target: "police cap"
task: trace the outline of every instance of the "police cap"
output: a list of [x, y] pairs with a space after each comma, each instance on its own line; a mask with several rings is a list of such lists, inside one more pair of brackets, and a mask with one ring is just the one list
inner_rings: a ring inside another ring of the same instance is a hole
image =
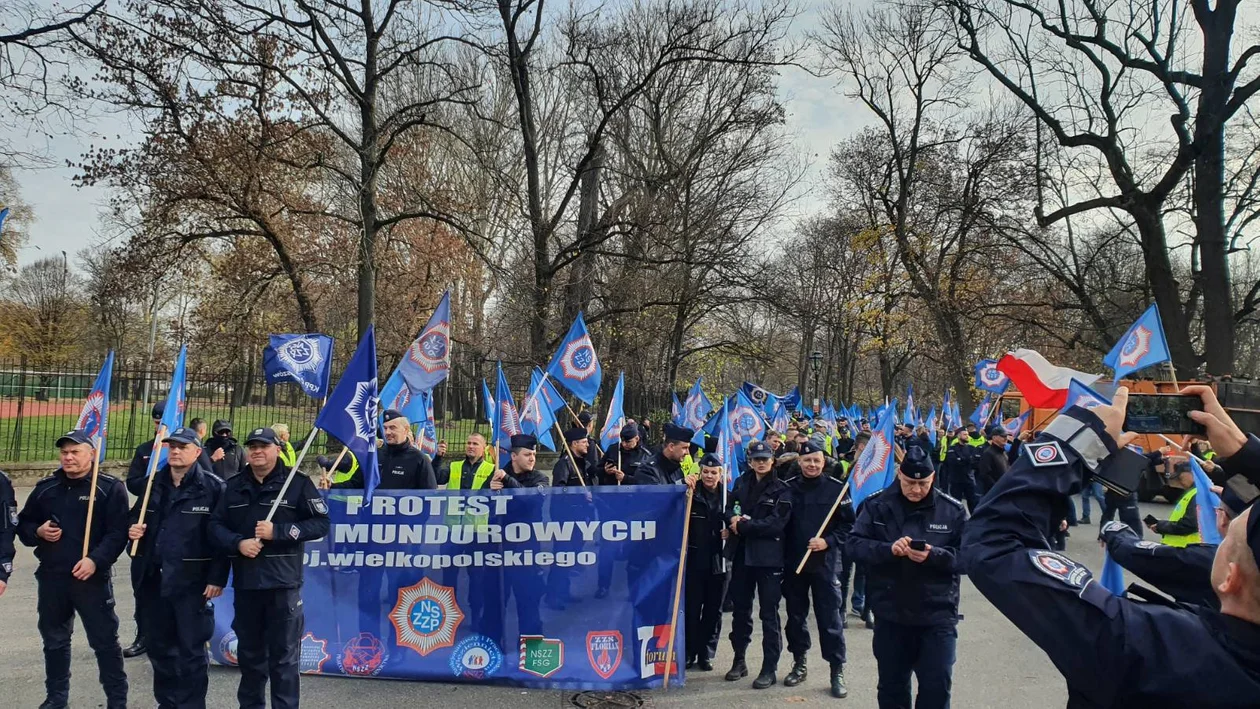
[[668, 442], [689, 442], [693, 438], [695, 433], [693, 430], [671, 423], [665, 423], [663, 429], [664, 439]]
[[513, 435], [510, 439], [510, 446], [513, 451], [520, 449], [536, 450], [537, 444], [537, 440], [534, 435], [524, 434]]
[[759, 460], [773, 459], [774, 455], [769, 446], [763, 441], [753, 441], [748, 448], [748, 458]]
[[585, 428], [571, 428], [565, 432], [564, 437], [566, 442], [571, 443], [585, 439], [587, 435]]
[[263, 443], [278, 446], [282, 444], [272, 428], [259, 428], [252, 430], [246, 439], [245, 444], [248, 445], [254, 443]]
[[56, 441], [55, 446], [59, 448], [67, 444], [86, 444], [95, 448], [94, 440], [86, 430], [82, 429], [75, 429], [64, 434]]
[[620, 435], [621, 441], [629, 441], [640, 436], [639, 430], [636, 424], [632, 423], [627, 423], [621, 428]]
[[398, 409], [386, 409], [382, 415], [383, 422], [388, 422], [393, 420], [402, 418], [405, 419], [404, 415]]
[[157, 420], [163, 417], [167, 402], [165, 399], [158, 401], [153, 405], [151, 413], [152, 419]]
[[903, 476], [912, 479], [919, 480], [927, 478], [935, 472], [927, 453], [919, 446], [910, 446], [906, 451], [900, 466], [900, 471]]
[[195, 430], [184, 427], [179, 427], [172, 432], [162, 441], [165, 443], [175, 443], [187, 445], [194, 445], [199, 448], [202, 447], [202, 442]]
[[700, 460], [700, 465], [707, 468], [722, 467], [722, 461], [715, 453], [708, 453]]
[[799, 453], [802, 456], [809, 455], [815, 453], [822, 453], [823, 451], [822, 447], [818, 445], [812, 438], [800, 444]]

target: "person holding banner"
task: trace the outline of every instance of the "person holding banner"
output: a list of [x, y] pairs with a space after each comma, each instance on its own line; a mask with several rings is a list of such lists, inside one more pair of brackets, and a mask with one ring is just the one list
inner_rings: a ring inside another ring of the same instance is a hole
[[726, 551], [733, 564], [730, 588], [734, 608], [730, 638], [735, 656], [732, 667], [725, 676], [726, 681], [736, 681], [748, 675], [745, 654], [753, 633], [752, 606], [754, 594], [758, 597], [762, 635], [763, 665], [752, 687], [764, 690], [777, 682], [777, 667], [782, 648], [782, 638], [778, 612], [785, 559], [783, 536], [792, 509], [790, 490], [773, 472], [773, 454], [763, 441], [755, 441], [748, 446], [749, 471], [739, 477], [728, 497], [726, 512], [730, 533]]
[[726, 563], [723, 553], [723, 545], [728, 536], [721, 484], [724, 476], [722, 462], [717, 455], [710, 453], [702, 458], [700, 464], [700, 484], [696, 486], [691, 509], [686, 568], [685, 627], [689, 630], [686, 634], [686, 668], [712, 672], [715, 641], [721, 631], [721, 607], [727, 586]]
[[[41, 708], [62, 709], [69, 706], [71, 643], [75, 614], [79, 617], [97, 660], [100, 679], [106, 695], [106, 709], [126, 709], [128, 685], [118, 638], [119, 621], [115, 611], [110, 569], [127, 544], [128, 496], [123, 482], [104, 473], [97, 476], [96, 503], [90, 521], [87, 514], [92, 472], [97, 445], [85, 430], [74, 430], [64, 435], [55, 442], [60, 452], [60, 468], [35, 486], [18, 517], [18, 535], [24, 544], [33, 548], [40, 563], [35, 573], [38, 584], [38, 627], [44, 648], [46, 699]], [[85, 536], [88, 552], [83, 554]]]
[[911, 707], [911, 674], [917, 678], [918, 694], [913, 705], [918, 709], [949, 707], [956, 650], [961, 566], [957, 560], [967, 516], [961, 502], [935, 489], [932, 462], [920, 447], [907, 448], [893, 484], [864, 499], [845, 550], [866, 567], [866, 607], [875, 613], [873, 648], [878, 670], [878, 703], [881, 709]]
[[15, 550], [14, 542], [18, 523], [18, 508], [15, 492], [10, 479], [4, 472], [0, 470], [0, 596], [4, 595], [8, 581], [12, 573]]
[[203, 443], [194, 430], [180, 427], [162, 441], [168, 446], [168, 463], [157, 471], [144, 524], [133, 523], [128, 535], [131, 540], [142, 540], [142, 552], [132, 563], [141, 568], [141, 584], [137, 601], [147, 629], [148, 653], [153, 670], [153, 692], [159, 707], [204, 708], [208, 689], [208, 664], [205, 646], [213, 633], [213, 600], [221, 595], [228, 578], [228, 560], [211, 541], [208, 522], [224, 491], [224, 482], [199, 463]]
[[[855, 519], [852, 503], [845, 494], [849, 486], [824, 473], [826, 459], [823, 452], [812, 443], [806, 443], [798, 459], [801, 475], [785, 481], [791, 498], [791, 515], [785, 530], [786, 562], [789, 566], [784, 570], [783, 591], [787, 614], [785, 633], [789, 650], [794, 658], [793, 668], [784, 679], [784, 687], [794, 687], [804, 682], [807, 676], [807, 657], [811, 644], [807, 623], [812, 595], [823, 658], [829, 663], [831, 694], [838, 699], [848, 695], [843, 672], [846, 650], [840, 614], [840, 599], [837, 580], [843, 547]], [[796, 573], [795, 561], [805, 557], [810, 552], [801, 573]]]
[[296, 474], [282, 497], [270, 522], [268, 516], [288, 477], [288, 469], [278, 462], [280, 440], [270, 428], [254, 429], [245, 440], [250, 470], [227, 481], [226, 488], [209, 521], [210, 532], [219, 549], [231, 557], [235, 596], [233, 628], [238, 638], [238, 658], [241, 674], [238, 697], [242, 707], [265, 707], [268, 679], [273, 709], [296, 708], [299, 704], [300, 639], [304, 625], [302, 595], [304, 542], [324, 537], [330, 529], [327, 504], [313, 483], [304, 475]]

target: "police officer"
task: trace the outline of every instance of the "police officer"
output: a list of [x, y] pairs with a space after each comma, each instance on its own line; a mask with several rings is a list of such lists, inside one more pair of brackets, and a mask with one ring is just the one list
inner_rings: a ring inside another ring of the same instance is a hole
[[568, 450], [568, 454], [561, 454], [553, 470], [552, 479], [553, 486], [560, 487], [564, 486], [577, 487], [594, 485], [598, 484], [597, 476], [592, 475], [593, 470], [590, 463], [589, 452], [590, 442], [585, 429], [580, 427], [567, 430], [564, 435], [565, 440]]
[[218, 547], [231, 557], [235, 596], [233, 629], [238, 638], [238, 660], [241, 672], [238, 698], [242, 707], [266, 707], [266, 686], [270, 679], [271, 706], [276, 709], [299, 706], [300, 639], [305, 622], [301, 596], [304, 542], [325, 536], [329, 531], [328, 507], [313, 483], [304, 475], [295, 473], [271, 521], [265, 521], [290, 472], [279, 460], [280, 440], [270, 428], [254, 429], [245, 440], [250, 471], [228, 480], [223, 495], [210, 520], [210, 531]]
[[[806, 443], [799, 458], [800, 476], [785, 481], [791, 500], [791, 516], [785, 530], [786, 555], [782, 589], [788, 617], [785, 632], [794, 661], [792, 669], [784, 679], [784, 687], [800, 685], [807, 678], [807, 657], [811, 644], [807, 623], [812, 594], [823, 657], [829, 664], [832, 696], [843, 699], [847, 694], [843, 668], [846, 650], [841, 621], [838, 575], [843, 546], [854, 521], [854, 511], [850, 500], [846, 499], [828, 520], [829, 514], [845, 488], [843, 483], [824, 473], [825, 454], [812, 443]], [[810, 554], [801, 573], [796, 574], [796, 567], [809, 550]]]
[[209, 536], [209, 518], [222, 496], [225, 482], [198, 463], [203, 443], [194, 430], [180, 427], [163, 440], [168, 445], [168, 462], [156, 473], [143, 525], [134, 516], [128, 539], [141, 541], [142, 553], [132, 562], [142, 568], [138, 602], [145, 619], [149, 657], [153, 670], [153, 693], [159, 707], [205, 708], [208, 688], [208, 664], [205, 647], [214, 630], [214, 610], [211, 601], [220, 596], [228, 578], [228, 562]]
[[[638, 466], [646, 462], [651, 456], [651, 451], [643, 445], [637, 425], [631, 422], [625, 424], [622, 428], [619, 435], [620, 441], [607, 449], [602, 460], [602, 466], [609, 475], [617, 477], [622, 484], [634, 484], [634, 477]], [[617, 476], [618, 472], [622, 472], [623, 476]]]
[[636, 468], [633, 478], [635, 484], [644, 485], [660, 485], [679, 484], [684, 482], [688, 474], [683, 469], [683, 461], [690, 456], [691, 439], [696, 435], [694, 431], [672, 423], [666, 423], [663, 427], [664, 441], [660, 451], [653, 454]]
[[986, 491], [993, 486], [1008, 469], [1008, 462], [1006, 447], [1008, 439], [1006, 430], [1000, 425], [994, 424], [989, 426], [986, 432], [987, 438], [987, 443], [981, 447], [977, 458], [976, 469], [976, 477]]
[[966, 501], [969, 510], [974, 510], [978, 506], [980, 497], [974, 470], [977, 448], [971, 444], [967, 430], [960, 427], [956, 431], [941, 469], [950, 484], [950, 489], [953, 494]]
[[[119, 620], [115, 614], [110, 569], [127, 544], [128, 496], [122, 481], [105, 474], [98, 474], [93, 515], [89, 526], [87, 512], [91, 490], [91, 470], [96, 453], [95, 444], [86, 431], [75, 429], [56, 441], [60, 454], [60, 468], [35, 486], [18, 517], [18, 534], [24, 544], [34, 548], [40, 563], [35, 573], [38, 584], [38, 627], [44, 647], [46, 699], [41, 708], [62, 709], [69, 705], [71, 643], [76, 612], [96, 657], [108, 709], [126, 708], [128, 687], [118, 635]], [[90, 534], [88, 555], [82, 556], [83, 542], [88, 529]]]
[[[520, 635], [534, 635], [542, 632], [540, 608], [545, 581], [540, 569], [535, 565], [514, 570], [512, 574], [504, 576], [506, 593], [501, 596], [501, 603], [505, 605], [509, 594], [515, 598]], [[537, 440], [534, 436], [526, 434], [516, 434], [509, 439], [510, 457], [503, 469], [502, 485], [507, 489], [539, 488], [544, 490], [550, 487], [548, 477], [536, 469]], [[542, 508], [545, 498], [540, 494], [520, 498], [514, 505], [513, 519], [542, 519]], [[490, 609], [490, 637], [499, 639], [505, 629], [502, 619], [502, 605], [497, 605]], [[539, 546], [535, 539], [525, 543], [522, 548], [538, 550]]]
[[749, 471], [740, 476], [728, 497], [727, 514], [730, 532], [726, 552], [733, 562], [730, 590], [734, 608], [730, 638], [735, 657], [731, 668], [725, 676], [726, 681], [736, 681], [748, 674], [745, 653], [752, 636], [752, 607], [754, 592], [758, 599], [762, 633], [763, 664], [753, 688], [764, 689], [777, 683], [777, 667], [782, 645], [778, 608], [781, 597], [784, 562], [784, 531], [792, 510], [791, 496], [787, 486], [773, 473], [773, 455], [765, 442], [755, 441], [748, 446]]
[[918, 447], [907, 448], [893, 484], [864, 500], [845, 548], [859, 562], [866, 565], [866, 604], [875, 614], [873, 649], [878, 668], [878, 701], [880, 708], [911, 707], [911, 673], [917, 678], [918, 695], [913, 706], [920, 709], [949, 706], [956, 649], [961, 564], [957, 560], [967, 515], [961, 502], [934, 488], [935, 473], [927, 453]]
[[722, 498], [723, 465], [718, 456], [710, 453], [701, 458], [699, 482], [694, 488], [689, 525], [686, 571], [686, 594], [685, 609], [686, 627], [691, 630], [686, 634], [686, 668], [701, 671], [712, 671], [713, 649], [710, 645], [720, 632], [722, 605], [727, 585], [726, 560], [723, 554], [723, 544], [729, 533]]
[[1157, 534], [1161, 535], [1163, 544], [1175, 547], [1184, 547], [1202, 542], [1202, 537], [1199, 531], [1197, 488], [1188, 462], [1177, 462], [1172, 458], [1167, 458], [1165, 464], [1175, 469], [1176, 473], [1169, 482], [1170, 486], [1183, 490], [1167, 520], [1156, 520], [1148, 518], [1147, 527]]
[[12, 572], [15, 553], [14, 541], [18, 525], [18, 514], [19, 510], [14, 489], [10, 480], [4, 472], [0, 470], [0, 596], [2, 596], [7, 588], [7, 584]]
[[[151, 437], [138, 445], [131, 459], [125, 484], [131, 494], [137, 497], [143, 497], [149, 471], [154, 442]], [[129, 570], [133, 596], [136, 600], [134, 605], [133, 618], [136, 628], [136, 634], [132, 644], [123, 649], [123, 657], [130, 658], [142, 655], [147, 651], [146, 636], [140, 601], [140, 589], [142, 565], [132, 563]], [[164, 413], [166, 401], [161, 399], [151, 408], [151, 414], [154, 437], [158, 433]], [[139, 505], [139, 500], [134, 504]]]
[[[384, 444], [378, 452], [379, 483], [376, 489], [388, 490], [392, 489], [417, 490], [437, 488], [437, 480], [430, 458], [413, 445], [409, 421], [398, 410], [388, 409], [382, 415], [383, 422]], [[361, 468], [345, 482], [333, 483], [332, 487], [341, 488], [363, 489], [366, 485]]]
[[537, 438], [528, 434], [517, 434], [510, 437], [510, 459], [503, 469], [504, 474], [503, 483], [504, 488], [546, 488], [550, 486], [546, 476], [536, 469]]
[[1220, 611], [1201, 606], [1192, 608], [1140, 602], [1113, 595], [1096, 582], [1088, 569], [1065, 556], [1040, 548], [1041, 533], [1069, 495], [1080, 490], [1084, 467], [1105, 478], [1113, 468], [1130, 464], [1121, 449], [1136, 436], [1122, 431], [1129, 390], [1119, 387], [1111, 405], [1087, 409], [1072, 407], [1052, 421], [981, 505], [964, 534], [963, 561], [976, 588], [1049, 656], [1068, 684], [1069, 705], [1111, 707], [1148, 706], [1251, 707], [1260, 695], [1260, 561], [1260, 516], [1253, 505], [1231, 522], [1214, 560], [1210, 579], [1220, 601]]

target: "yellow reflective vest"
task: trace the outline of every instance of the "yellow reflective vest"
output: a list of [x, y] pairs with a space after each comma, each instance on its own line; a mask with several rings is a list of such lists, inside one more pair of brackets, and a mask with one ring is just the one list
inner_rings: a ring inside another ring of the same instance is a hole
[[290, 441], [285, 441], [281, 447], [278, 456], [281, 462], [288, 468], [293, 468], [296, 462], [296, 452]]
[[[1169, 517], [1168, 522], [1177, 522], [1183, 519], [1187, 513], [1190, 501], [1194, 498], [1198, 489], [1192, 486], [1177, 502]], [[1202, 540], [1201, 533], [1197, 532], [1187, 535], [1163, 535], [1162, 540], [1164, 544], [1182, 549], [1190, 544], [1200, 544]]]

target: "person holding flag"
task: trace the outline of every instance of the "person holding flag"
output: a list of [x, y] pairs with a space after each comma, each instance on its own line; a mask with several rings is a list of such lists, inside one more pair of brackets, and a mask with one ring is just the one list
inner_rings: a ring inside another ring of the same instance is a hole
[[[126, 709], [128, 686], [118, 634], [119, 621], [115, 611], [110, 569], [127, 545], [128, 496], [123, 482], [110, 475], [98, 474], [91, 519], [88, 514], [92, 469], [97, 458], [96, 441], [86, 430], [73, 430], [57, 439], [61, 467], [35, 485], [17, 519], [17, 535], [25, 545], [34, 548], [39, 564], [35, 572], [38, 585], [38, 628], [43, 642], [46, 697], [42, 707], [61, 709], [70, 706], [71, 638], [77, 614], [96, 658], [100, 680], [106, 694], [106, 709]], [[83, 551], [85, 537], [89, 540], [87, 555]]]
[[906, 450], [895, 476], [895, 483], [864, 498], [845, 550], [866, 567], [866, 603], [875, 615], [873, 649], [878, 665], [878, 703], [881, 708], [911, 707], [911, 674], [918, 680], [918, 694], [912, 706], [922, 709], [949, 707], [956, 650], [961, 565], [958, 558], [967, 517], [963, 504], [934, 488], [935, 471], [925, 451], [914, 446]]
[[598, 478], [589, 464], [588, 452], [590, 443], [585, 427], [575, 427], [565, 431], [564, 436], [567, 452], [561, 454], [553, 469], [552, 485], [556, 487], [580, 487], [600, 484]]
[[710, 452], [701, 459], [699, 482], [696, 486], [690, 514], [686, 567], [685, 627], [689, 630], [685, 638], [685, 668], [711, 672], [716, 640], [720, 633], [723, 600], [727, 587], [726, 561], [722, 547], [729, 535], [723, 504], [724, 470], [722, 459]]
[[[437, 488], [437, 480], [430, 458], [413, 444], [410, 421], [399, 411], [390, 408], [382, 414], [385, 445], [379, 450], [377, 463], [380, 481], [376, 489], [407, 490], [431, 490]], [[356, 473], [343, 482], [330, 484], [334, 488], [365, 489], [366, 483], [361, 466]], [[326, 484], [321, 479], [321, 486]]]
[[777, 682], [778, 661], [782, 651], [782, 637], [778, 611], [781, 598], [785, 556], [782, 538], [791, 513], [792, 503], [789, 488], [773, 473], [773, 455], [764, 441], [753, 441], [748, 448], [748, 470], [738, 478], [728, 496], [726, 511], [730, 532], [725, 552], [733, 564], [729, 593], [733, 600], [733, 614], [730, 638], [734, 655], [732, 667], [725, 676], [726, 681], [737, 681], [749, 674], [744, 655], [752, 637], [752, 609], [754, 594], [757, 598], [762, 631], [763, 665], [752, 687], [764, 690]]

